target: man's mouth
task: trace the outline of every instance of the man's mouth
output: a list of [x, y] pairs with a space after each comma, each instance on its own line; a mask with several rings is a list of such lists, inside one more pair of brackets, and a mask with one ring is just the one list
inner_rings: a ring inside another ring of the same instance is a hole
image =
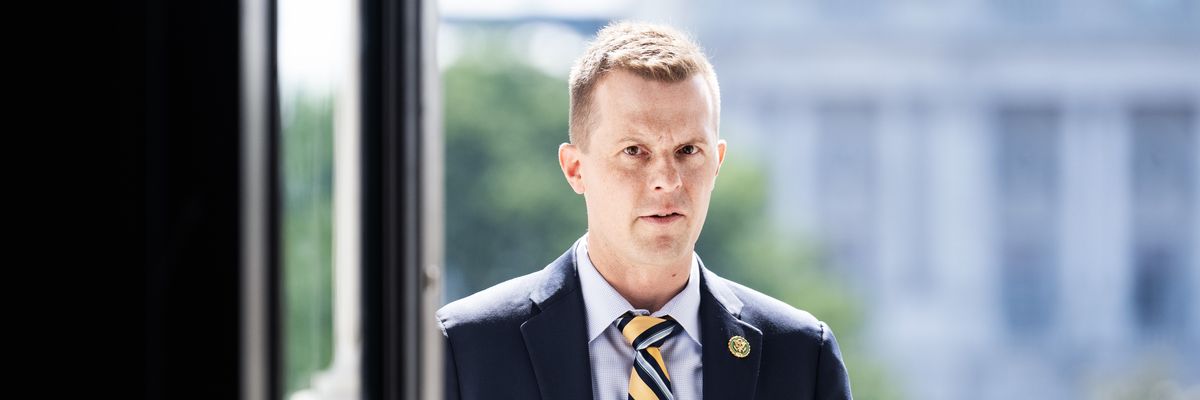
[[664, 212], [643, 216], [641, 218], [642, 220], [658, 224], [668, 224], [679, 220], [683, 218], [683, 214], [676, 212]]

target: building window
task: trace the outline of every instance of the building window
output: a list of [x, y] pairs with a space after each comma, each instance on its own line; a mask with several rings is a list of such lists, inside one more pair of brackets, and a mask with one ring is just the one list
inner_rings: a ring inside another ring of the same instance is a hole
[[1042, 333], [1053, 324], [1057, 305], [1058, 244], [1057, 226], [1059, 191], [1059, 152], [1061, 117], [1057, 107], [1038, 105], [1006, 105], [998, 108], [995, 115], [995, 166], [997, 187], [996, 208], [999, 233], [999, 255], [1002, 314], [1006, 325], [1013, 334]]
[[1189, 316], [1187, 295], [1192, 290], [1187, 272], [1191, 255], [1189, 246], [1195, 233], [1193, 224], [1185, 222], [1194, 220], [1196, 196], [1195, 189], [1197, 162], [1195, 151], [1195, 112], [1188, 104], [1134, 105], [1130, 115], [1132, 187], [1131, 198], [1133, 232], [1131, 309], [1141, 333], [1149, 335], [1169, 335], [1181, 333]]
[[818, 105], [816, 115], [817, 119], [816, 160], [821, 235], [825, 245], [827, 263], [854, 282], [862, 282], [873, 275], [871, 269], [875, 228], [874, 209], [876, 178], [875, 136], [877, 129], [877, 114], [875, 106], [865, 101], [832, 101]]

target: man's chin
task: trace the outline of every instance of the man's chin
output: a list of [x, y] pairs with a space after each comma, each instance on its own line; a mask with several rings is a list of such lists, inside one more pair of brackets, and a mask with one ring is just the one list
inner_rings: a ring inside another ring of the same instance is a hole
[[685, 253], [689, 253], [692, 247], [686, 234], [657, 234], [637, 238], [634, 247], [647, 256], [657, 258], [679, 256]]

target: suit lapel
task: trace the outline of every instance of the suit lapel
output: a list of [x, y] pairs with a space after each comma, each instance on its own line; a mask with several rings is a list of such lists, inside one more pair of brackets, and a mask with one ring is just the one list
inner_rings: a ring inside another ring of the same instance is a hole
[[[702, 286], [700, 308], [702, 333], [703, 395], [706, 400], [731, 399], [754, 399], [761, 358], [763, 351], [761, 330], [739, 319], [743, 303], [734, 295], [723, 280], [701, 265]], [[729, 340], [735, 336], [741, 336], [750, 343], [750, 352], [745, 358], [738, 358], [729, 350]]]
[[592, 399], [592, 390], [588, 343], [586, 332], [586, 316], [575, 265], [575, 246], [572, 246], [567, 252], [546, 268], [546, 279], [541, 286], [532, 291], [530, 298], [541, 311], [520, 326], [542, 398], [547, 400], [554, 399]]

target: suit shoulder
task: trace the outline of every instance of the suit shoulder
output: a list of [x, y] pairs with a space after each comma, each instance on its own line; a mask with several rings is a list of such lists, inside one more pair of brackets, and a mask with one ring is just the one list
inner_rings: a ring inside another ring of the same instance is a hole
[[539, 271], [511, 279], [445, 305], [437, 311], [436, 316], [444, 331], [461, 327], [506, 325], [510, 323], [522, 323], [532, 315], [533, 304], [530, 298], [531, 291], [543, 280], [544, 271]]
[[763, 293], [732, 281], [725, 280], [731, 290], [743, 303], [741, 314], [741, 319], [756, 326], [766, 335], [799, 335], [807, 337], [822, 343], [830, 333], [827, 325], [809, 312], [795, 307]]

